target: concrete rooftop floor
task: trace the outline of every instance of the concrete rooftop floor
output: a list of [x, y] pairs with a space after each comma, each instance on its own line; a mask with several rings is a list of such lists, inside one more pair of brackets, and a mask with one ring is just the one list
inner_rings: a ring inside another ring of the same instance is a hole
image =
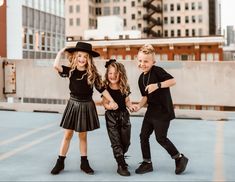
[[235, 131], [234, 133], [235, 124], [234, 120], [222, 121], [216, 121], [185, 119], [176, 119], [172, 121], [169, 131], [168, 136], [180, 151], [186, 155], [189, 159], [188, 167], [182, 175], [174, 175], [175, 166], [174, 162], [167, 153], [156, 141], [153, 134], [151, 137], [151, 151], [154, 171], [143, 175], [138, 175], [134, 173], [139, 164], [142, 160], [140, 147], [139, 136], [140, 129], [143, 117], [131, 117], [132, 128], [131, 139], [131, 145], [127, 154], [128, 155], [127, 162], [132, 176], [126, 177], [119, 176], [116, 172], [117, 167], [113, 157], [112, 151], [106, 129], [105, 124], [104, 116], [99, 116], [101, 125], [100, 129], [88, 133], [88, 157], [91, 165], [95, 171], [95, 175], [89, 176], [79, 170], [80, 158], [77, 135], [75, 134], [70, 145], [70, 149], [65, 162], [65, 170], [60, 174], [55, 176], [50, 174], [50, 171], [54, 165], [57, 158], [60, 145], [63, 135], [63, 131], [59, 126], [62, 115], [53, 113], [18, 112], [6, 111], [0, 111], [0, 181], [235, 181], [235, 141]]

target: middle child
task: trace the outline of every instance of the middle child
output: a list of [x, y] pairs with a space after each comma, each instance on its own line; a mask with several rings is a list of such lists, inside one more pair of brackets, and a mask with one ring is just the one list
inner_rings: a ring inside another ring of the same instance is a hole
[[102, 102], [106, 110], [105, 114], [106, 124], [107, 130], [113, 151], [113, 154], [118, 164], [117, 173], [123, 176], [130, 176], [130, 172], [128, 170], [128, 165], [125, 160], [124, 155], [127, 152], [130, 145], [131, 127], [129, 110], [128, 112], [127, 107], [131, 111], [135, 110], [134, 109], [130, 100], [129, 96], [130, 92], [130, 88], [127, 82], [127, 77], [125, 68], [123, 64], [118, 62], [114, 59], [110, 59], [110, 60], [106, 62], [105, 66], [106, 70], [104, 83], [107, 90], [118, 105], [118, 109], [114, 110], [110, 107], [109, 102], [104, 96]]

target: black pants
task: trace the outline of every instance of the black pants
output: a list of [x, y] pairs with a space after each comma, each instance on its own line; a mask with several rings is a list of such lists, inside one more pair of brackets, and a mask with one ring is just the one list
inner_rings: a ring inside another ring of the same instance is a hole
[[106, 125], [110, 141], [111, 141], [111, 146], [113, 150], [114, 157], [116, 158], [123, 155], [127, 152], [130, 145], [131, 127], [129, 112], [127, 110], [125, 111], [113, 111], [109, 110], [105, 112]]
[[170, 120], [166, 117], [162, 115], [164, 113], [156, 111], [149, 109], [151, 110], [147, 110], [147, 111], [144, 118], [141, 130], [140, 137], [141, 147], [143, 159], [151, 159], [150, 147], [149, 140], [150, 136], [153, 132], [154, 131], [157, 142], [163, 147], [164, 147], [173, 159], [177, 158], [180, 154], [172, 142], [167, 138], [167, 134], [170, 123]]

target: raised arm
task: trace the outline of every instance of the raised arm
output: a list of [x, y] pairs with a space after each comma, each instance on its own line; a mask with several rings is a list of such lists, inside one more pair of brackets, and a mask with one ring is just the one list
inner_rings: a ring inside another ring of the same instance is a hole
[[63, 48], [58, 52], [53, 65], [54, 69], [58, 71], [58, 72], [62, 72], [63, 70], [62, 65], [61, 67], [60, 61], [61, 57], [64, 52], [66, 48]]

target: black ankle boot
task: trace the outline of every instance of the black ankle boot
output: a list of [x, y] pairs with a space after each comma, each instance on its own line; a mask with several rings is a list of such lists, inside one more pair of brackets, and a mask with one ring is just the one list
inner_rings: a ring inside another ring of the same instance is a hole
[[117, 173], [121, 175], [122, 176], [130, 176], [130, 172], [129, 172], [127, 167], [128, 165], [125, 160], [123, 155], [121, 156], [116, 157], [116, 162], [117, 160], [118, 166]]
[[64, 168], [64, 161], [65, 157], [63, 156], [59, 156], [59, 158], [57, 160], [56, 164], [53, 169], [52, 168], [51, 174], [55, 175], [60, 173]]
[[90, 167], [89, 163], [86, 157], [82, 156], [84, 157], [81, 157], [81, 162], [80, 169], [86, 173], [92, 175], [94, 174], [94, 170]]

